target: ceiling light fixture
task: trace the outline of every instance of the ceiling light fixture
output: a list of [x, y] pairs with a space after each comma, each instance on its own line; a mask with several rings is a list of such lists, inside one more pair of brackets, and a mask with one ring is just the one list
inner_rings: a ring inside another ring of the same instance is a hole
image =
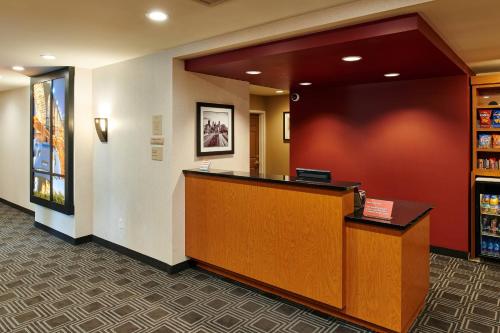
[[483, 96], [484, 99], [489, 99], [491, 97], [489, 96]]
[[262, 73], [261, 71], [254, 70], [253, 70], [246, 71], [246, 74], [253, 75], [258, 75]]
[[54, 55], [50, 54], [41, 54], [40, 57], [46, 60], [54, 60], [57, 58]]
[[25, 68], [21, 66], [15, 65], [17, 66], [13, 66], [12, 69], [15, 71], [24, 71]]
[[299, 84], [299, 85], [304, 86], [309, 86], [313, 84], [310, 82], [302, 82], [300, 83]]
[[285, 92], [282, 90], [277, 90], [275, 91], [277, 94], [281, 94]]
[[395, 73], [396, 72], [392, 73], [387, 73], [383, 75], [386, 77], [396, 77], [400, 76], [400, 73]]
[[167, 20], [168, 19], [168, 15], [165, 13], [161, 11], [157, 10], [155, 10], [148, 12], [146, 15], [146, 17], [152, 21], [157, 22], [162, 22]]
[[346, 56], [342, 58], [343, 61], [348, 62], [355, 62], [360, 60], [363, 58], [360, 56]]

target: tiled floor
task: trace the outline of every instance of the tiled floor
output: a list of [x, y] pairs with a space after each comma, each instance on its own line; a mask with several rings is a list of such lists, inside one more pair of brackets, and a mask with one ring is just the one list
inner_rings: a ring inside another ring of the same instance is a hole
[[[0, 204], [0, 332], [231, 332], [290, 332], [299, 333], [326, 332], [349, 333], [366, 331], [360, 328], [314, 312], [198, 270], [190, 269], [175, 275], [169, 275], [92, 243], [74, 247], [33, 227], [32, 217]], [[418, 319], [411, 332], [500, 332], [500, 268], [434, 255], [431, 260], [432, 288], [424, 311]]]

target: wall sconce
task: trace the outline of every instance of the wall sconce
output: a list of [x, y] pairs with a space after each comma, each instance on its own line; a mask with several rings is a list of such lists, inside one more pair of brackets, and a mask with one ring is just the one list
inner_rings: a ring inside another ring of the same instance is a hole
[[100, 141], [104, 143], [108, 141], [108, 119], [106, 118], [95, 118], [95, 126], [97, 134], [100, 140]]

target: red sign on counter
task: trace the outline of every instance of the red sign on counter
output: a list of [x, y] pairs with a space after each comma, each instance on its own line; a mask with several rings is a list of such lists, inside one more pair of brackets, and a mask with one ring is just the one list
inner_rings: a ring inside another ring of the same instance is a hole
[[365, 204], [363, 214], [364, 216], [369, 217], [382, 219], [389, 220], [392, 218], [392, 213], [394, 202], [390, 201], [380, 200], [367, 198]]

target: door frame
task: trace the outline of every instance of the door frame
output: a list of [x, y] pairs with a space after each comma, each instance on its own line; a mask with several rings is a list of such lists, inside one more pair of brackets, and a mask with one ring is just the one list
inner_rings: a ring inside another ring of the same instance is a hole
[[249, 113], [252, 114], [259, 114], [259, 173], [265, 173], [266, 167], [266, 130], [265, 132], [266, 126], [266, 112], [261, 110], [250, 110]]

